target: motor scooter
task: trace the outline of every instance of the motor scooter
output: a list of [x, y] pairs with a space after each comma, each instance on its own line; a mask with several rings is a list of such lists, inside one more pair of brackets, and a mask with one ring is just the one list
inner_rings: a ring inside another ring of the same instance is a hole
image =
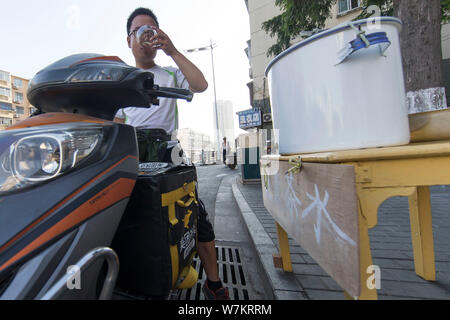
[[30, 103], [38, 109], [37, 114], [15, 125], [0, 133], [0, 299], [112, 299], [119, 268], [120, 257], [109, 247], [117, 230], [135, 185], [139, 170], [138, 151], [135, 129], [131, 126], [111, 122], [118, 109], [125, 106], [133, 106], [147, 108], [158, 103], [158, 97], [192, 100], [193, 94], [188, 90], [158, 87], [154, 82], [152, 73], [127, 65], [117, 57], [94, 54], [77, 54], [62, 59], [50, 65], [35, 75], [30, 84], [27, 95]]

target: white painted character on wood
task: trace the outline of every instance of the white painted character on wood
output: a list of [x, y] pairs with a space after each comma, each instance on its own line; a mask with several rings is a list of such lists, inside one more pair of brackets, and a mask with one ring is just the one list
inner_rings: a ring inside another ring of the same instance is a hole
[[290, 215], [292, 221], [296, 221], [298, 218], [299, 214], [299, 210], [302, 206], [302, 201], [298, 198], [293, 185], [294, 179], [295, 178], [294, 174], [291, 173], [286, 175], [286, 179], [288, 187], [288, 191], [286, 195], [287, 197], [287, 203]]
[[315, 210], [317, 214], [316, 221], [314, 228], [317, 243], [320, 245], [322, 222], [322, 218], [324, 215], [329, 224], [324, 226], [331, 231], [330, 226], [338, 235], [341, 239], [347, 242], [351, 245], [356, 247], [356, 242], [352, 239], [344, 232], [340, 229], [332, 219], [329, 214], [326, 208], [329, 200], [329, 194], [325, 189], [325, 194], [323, 200], [321, 200], [319, 191], [317, 185], [314, 185], [315, 191], [315, 195], [313, 196], [308, 193], [306, 195], [312, 202], [302, 213], [301, 217], [302, 219], [306, 218], [309, 214]]

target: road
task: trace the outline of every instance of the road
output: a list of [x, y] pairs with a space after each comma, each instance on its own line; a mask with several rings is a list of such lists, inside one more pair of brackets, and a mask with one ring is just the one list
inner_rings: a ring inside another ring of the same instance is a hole
[[232, 170], [225, 166], [221, 164], [220, 165], [198, 166], [196, 167], [197, 171], [198, 181], [198, 190], [200, 199], [204, 202], [211, 222], [214, 222], [215, 214], [215, 205], [217, 194], [219, 190], [220, 185], [223, 179], [228, 176], [237, 174], [237, 170]]

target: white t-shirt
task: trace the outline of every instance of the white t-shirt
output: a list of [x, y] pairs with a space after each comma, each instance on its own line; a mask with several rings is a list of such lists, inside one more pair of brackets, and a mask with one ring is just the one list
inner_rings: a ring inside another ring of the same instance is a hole
[[230, 149], [230, 146], [228, 140], [225, 144], [225, 142], [222, 142], [222, 150], [227, 152], [228, 153]]
[[[148, 108], [127, 107], [118, 110], [115, 116], [120, 119], [124, 119], [126, 124], [136, 127], [138, 129], [154, 129], [158, 128], [163, 129], [169, 134], [171, 134], [178, 129], [178, 113], [176, 99], [165, 98], [161, 97], [159, 100], [159, 106], [152, 105]], [[189, 84], [180, 70], [173, 67], [161, 67], [156, 65], [148, 70], [154, 74], [154, 83], [162, 87], [168, 87], [185, 89], [189, 89]]]

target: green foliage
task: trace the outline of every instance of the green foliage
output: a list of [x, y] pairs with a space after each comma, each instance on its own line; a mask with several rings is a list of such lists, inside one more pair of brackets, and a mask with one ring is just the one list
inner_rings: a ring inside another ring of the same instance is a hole
[[[362, 7], [366, 9], [362, 13], [357, 19], [363, 18], [367, 18], [374, 14], [366, 11], [367, 7], [371, 5], [375, 5], [381, 8], [381, 16], [394, 16], [393, 4], [393, 0], [362, 0]], [[450, 0], [440, 0], [441, 4], [441, 10], [442, 20], [442, 24], [450, 22]]]
[[380, 16], [392, 16], [394, 15], [393, 4], [393, 0], [362, 0], [360, 5], [364, 8], [360, 15], [356, 18], [359, 19], [363, 19], [368, 18], [374, 15], [375, 13], [376, 12], [371, 12], [367, 10], [370, 6], [376, 6], [380, 8]]
[[442, 23], [449, 23], [450, 21], [450, 0], [441, 0], [442, 21]]
[[321, 29], [325, 26], [325, 21], [331, 16], [331, 6], [338, 0], [276, 0], [275, 4], [281, 9], [283, 13], [263, 23], [262, 28], [272, 37], [277, 36], [277, 43], [268, 49], [267, 56], [276, 55], [288, 48], [291, 44], [291, 40], [301, 33], [301, 31], [308, 30]]
[[[277, 42], [268, 49], [267, 55], [268, 57], [277, 55], [291, 46], [291, 41], [303, 31], [311, 31], [317, 29], [323, 29], [326, 21], [331, 15], [331, 8], [338, 0], [276, 0], [275, 5], [280, 8], [282, 13], [267, 21], [262, 24], [262, 29], [268, 33], [272, 37], [277, 37]], [[373, 16], [374, 12], [370, 12], [367, 8], [372, 5], [378, 6], [381, 10], [381, 16], [393, 16], [393, 0], [362, 0], [362, 6], [364, 9], [356, 19], [367, 18]], [[450, 22], [450, 0], [441, 0], [442, 14], [442, 23]]]

